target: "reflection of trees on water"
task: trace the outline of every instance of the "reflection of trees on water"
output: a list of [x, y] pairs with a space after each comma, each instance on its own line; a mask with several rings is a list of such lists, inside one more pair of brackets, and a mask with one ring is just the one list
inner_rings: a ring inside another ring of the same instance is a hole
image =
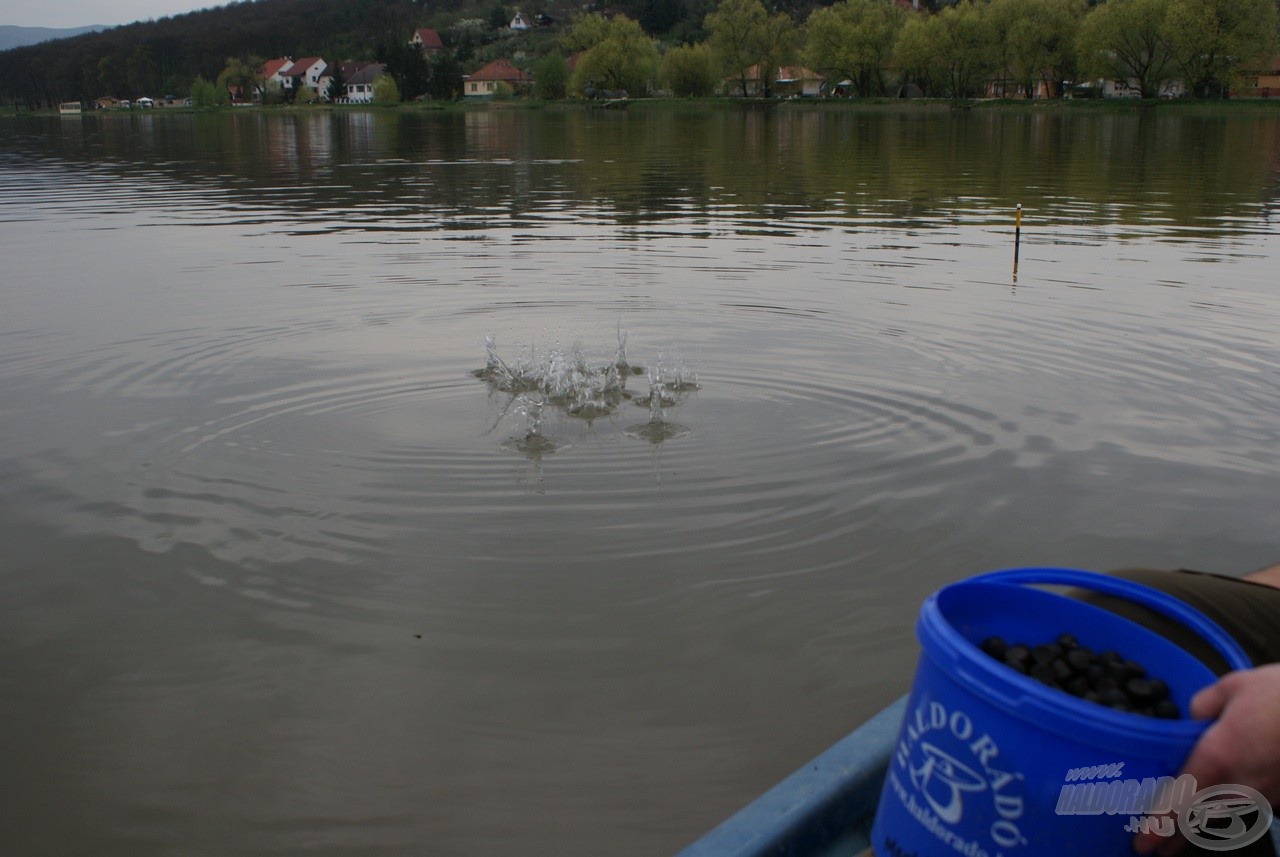
[[55, 118], [33, 136], [26, 121], [1, 129], [3, 147], [114, 170], [142, 167], [178, 181], [215, 184], [243, 205], [285, 208], [303, 220], [320, 211], [326, 223], [355, 216], [362, 228], [403, 228], [406, 215], [419, 227], [533, 226], [557, 211], [587, 212], [601, 222], [648, 223], [670, 218], [783, 225], [816, 216], [923, 228], [962, 220], [1004, 223], [1018, 201], [1034, 213], [1037, 223], [1187, 226], [1231, 232], [1230, 217], [1253, 218], [1277, 196], [1280, 120], [1253, 116], [1203, 116], [1144, 110], [1129, 112], [999, 112], [909, 108], [860, 111], [814, 108], [759, 110], [642, 106], [629, 111], [495, 109], [483, 111], [262, 113], [94, 116], [73, 123]]

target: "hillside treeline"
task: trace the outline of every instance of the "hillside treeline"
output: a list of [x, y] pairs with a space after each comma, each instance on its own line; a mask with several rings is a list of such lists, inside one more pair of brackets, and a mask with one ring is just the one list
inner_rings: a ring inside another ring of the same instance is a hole
[[[983, 0], [963, 0], [939, 9], [913, 9], [890, 0], [842, 0], [823, 7], [801, 0], [767, 8], [760, 0], [627, 0], [625, 11], [610, 5], [608, 13], [583, 13], [577, 4], [549, 8], [554, 16], [535, 12], [542, 25], [519, 35], [506, 28], [514, 7], [478, 0], [450, 6], [450, 0], [258, 0], [0, 53], [0, 96], [33, 107], [106, 95], [187, 94], [197, 79], [206, 86], [238, 60], [240, 67], [267, 57], [317, 55], [329, 59], [377, 59], [386, 64], [401, 98], [456, 96], [461, 73], [502, 55], [534, 74], [534, 94], [545, 99], [620, 90], [636, 96], [657, 90], [692, 96], [713, 94], [724, 87], [739, 94], [772, 96], [780, 68], [803, 64], [847, 95], [882, 96], [909, 89], [925, 96], [963, 98], [985, 95], [1055, 97], [1068, 83], [1105, 78], [1121, 81], [1144, 99], [1181, 92], [1203, 98], [1225, 95], [1244, 73], [1270, 66], [1277, 39], [1277, 0]], [[422, 25], [436, 28], [445, 40], [445, 57], [432, 57], [432, 67], [407, 46], [408, 35]]]
[[0, 53], [0, 96], [33, 107], [75, 99], [86, 101], [105, 95], [124, 97], [187, 93], [195, 78], [215, 79], [231, 57], [320, 55], [330, 59], [372, 57], [382, 43], [405, 42], [423, 12], [412, 0], [259, 0], [119, 27], [87, 35], [18, 48]]

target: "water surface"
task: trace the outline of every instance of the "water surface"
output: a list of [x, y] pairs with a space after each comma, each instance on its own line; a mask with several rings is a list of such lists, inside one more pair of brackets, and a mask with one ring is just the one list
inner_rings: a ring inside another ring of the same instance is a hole
[[[1026, 564], [1187, 566], [1237, 573], [1275, 559], [1280, 481], [1280, 289], [1276, 284], [1280, 120], [1247, 116], [660, 110], [93, 116], [0, 122], [0, 536], [0, 845], [5, 853], [651, 854], [674, 851], [904, 691], [917, 653], [909, 628], [920, 599], [940, 584], [989, 568]], [[608, 407], [585, 413], [545, 400], [532, 444], [529, 405], [552, 397], [482, 379], [488, 336], [504, 363], [601, 371], [616, 358], [621, 332], [631, 373]], [[655, 415], [650, 390], [680, 373], [691, 381]], [[1025, 208], [1017, 275], [1013, 271], [1013, 207]]]

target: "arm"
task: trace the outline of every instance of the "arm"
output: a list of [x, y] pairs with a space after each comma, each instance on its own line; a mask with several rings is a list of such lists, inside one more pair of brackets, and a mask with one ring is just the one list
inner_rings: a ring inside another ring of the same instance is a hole
[[1275, 587], [1280, 588], [1280, 563], [1279, 563], [1245, 576], [1244, 579], [1263, 584]]

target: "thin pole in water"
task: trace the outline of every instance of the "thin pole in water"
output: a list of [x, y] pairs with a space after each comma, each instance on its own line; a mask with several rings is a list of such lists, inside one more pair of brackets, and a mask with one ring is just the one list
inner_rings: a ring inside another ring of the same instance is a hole
[[1022, 214], [1022, 206], [1019, 202], [1016, 207], [1015, 214], [1015, 246], [1013, 268], [1013, 280], [1016, 284], [1018, 267], [1020, 247], [1020, 234]]

